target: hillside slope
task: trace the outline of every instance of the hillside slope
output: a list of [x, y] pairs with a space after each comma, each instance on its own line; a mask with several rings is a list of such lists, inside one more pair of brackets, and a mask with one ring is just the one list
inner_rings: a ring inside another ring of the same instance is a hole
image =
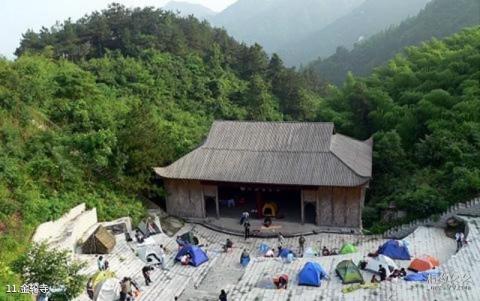
[[[181, 18], [172, 13], [154, 9], [127, 9], [120, 5], [113, 5], [101, 12], [95, 12], [75, 22], [69, 21], [50, 29], [25, 34], [17, 51], [18, 59], [11, 61], [0, 58], [0, 283], [21, 283], [8, 267], [26, 248], [33, 229], [40, 223], [56, 218], [79, 202], [97, 208], [100, 219], [111, 219], [126, 215], [138, 220], [144, 212], [142, 199], [160, 200], [165, 192], [152, 181], [152, 167], [167, 165], [198, 145], [215, 119], [258, 120], [313, 119], [319, 98], [308, 89], [300, 74], [284, 67], [278, 56], [268, 57], [259, 45], [249, 47], [238, 43], [224, 32], [194, 18]], [[4, 290], [0, 290], [0, 300], [4, 300]]]
[[480, 24], [480, 1], [476, 0], [434, 0], [428, 4], [418, 15], [401, 23], [401, 24], [376, 35], [356, 45], [353, 50], [349, 51], [343, 47], [338, 48], [335, 54], [324, 60], [320, 59], [311, 63], [309, 67], [326, 80], [339, 84], [344, 80], [348, 71], [352, 71], [355, 74], [362, 75], [366, 75], [374, 68], [385, 62], [399, 52], [406, 46], [418, 44], [433, 37], [440, 38], [450, 35], [465, 27]]
[[312, 33], [301, 39], [296, 39], [287, 43], [277, 50], [287, 64], [292, 65], [306, 64], [319, 57], [324, 58], [333, 54], [338, 46], [343, 46], [350, 50], [353, 46], [353, 44], [369, 37], [374, 34], [386, 29], [390, 26], [398, 24], [402, 21], [409, 17], [415, 16], [430, 0], [367, 0], [346, 15], [336, 20], [319, 31]]
[[360, 78], [349, 75], [341, 88], [333, 88], [319, 112], [319, 119], [334, 121], [339, 132], [363, 139], [373, 136], [374, 143], [373, 162], [373, 177], [363, 217], [364, 225], [378, 230], [387, 228], [389, 224], [381, 221], [381, 212], [393, 204], [398, 209], [406, 211], [407, 219], [427, 217], [443, 211], [450, 205], [456, 202], [469, 200], [480, 194], [480, 117], [480, 89], [478, 81], [480, 74], [480, 26], [466, 29], [443, 40], [434, 39], [416, 47], [407, 47], [404, 52], [377, 69], [368, 77]]
[[267, 51], [271, 52], [275, 51], [284, 44], [291, 42], [307, 35], [322, 28], [350, 11], [364, 0], [268, 0], [261, 1], [255, 0], [240, 0], [229, 7], [209, 20], [213, 25], [226, 28], [227, 32], [238, 40], [251, 44], [256, 42], [262, 45]]

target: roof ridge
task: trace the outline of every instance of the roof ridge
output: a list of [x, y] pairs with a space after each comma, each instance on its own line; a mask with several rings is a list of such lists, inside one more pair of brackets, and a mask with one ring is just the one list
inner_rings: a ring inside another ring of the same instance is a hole
[[217, 150], [232, 151], [252, 152], [265, 153], [329, 153], [333, 152], [331, 150], [323, 151], [316, 151], [288, 150], [256, 150], [245, 148], [242, 149], [238, 148], [222, 148], [214, 147], [202, 146], [198, 148], [201, 149]]
[[333, 122], [311, 121], [265, 121], [245, 120], [214, 120], [213, 124], [214, 123], [255, 123], [276, 124], [283, 124], [281, 123], [290, 124], [330, 124], [334, 125], [334, 123]]
[[[355, 174], [360, 177], [364, 177], [371, 178], [371, 170], [370, 172], [370, 176], [366, 176], [361, 174], [357, 171], [349, 164], [342, 159], [332, 148], [333, 143], [333, 139], [335, 139], [336, 135], [338, 135], [354, 142], [361, 143], [365, 146], [370, 148], [372, 152], [373, 150], [373, 146], [372, 144], [367, 142], [367, 141], [371, 141], [372, 137], [364, 141], [359, 140], [342, 134], [336, 134], [333, 134], [330, 140], [330, 142], [329, 151], [341, 162]], [[373, 143], [373, 139], [372, 142]]]

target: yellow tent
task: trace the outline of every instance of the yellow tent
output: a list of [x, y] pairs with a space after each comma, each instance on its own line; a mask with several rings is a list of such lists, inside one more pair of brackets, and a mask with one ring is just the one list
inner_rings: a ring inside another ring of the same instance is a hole
[[267, 216], [274, 217], [277, 215], [278, 208], [276, 203], [272, 202], [268, 202], [263, 206], [262, 211], [263, 216]]
[[116, 276], [114, 272], [109, 270], [105, 270], [107, 271], [100, 271], [96, 273], [92, 276], [93, 287], [94, 287], [101, 282], [110, 278], [115, 278]]

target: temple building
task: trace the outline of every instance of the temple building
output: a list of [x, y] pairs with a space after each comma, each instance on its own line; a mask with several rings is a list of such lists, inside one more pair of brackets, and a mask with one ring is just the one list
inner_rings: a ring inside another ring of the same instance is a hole
[[372, 140], [361, 141], [336, 133], [333, 123], [299, 122], [265, 122], [215, 121], [204, 143], [167, 167], [154, 168], [156, 173], [162, 179], [167, 193], [166, 200], [166, 208], [168, 213], [175, 216], [195, 218], [218, 217], [239, 217], [242, 212], [247, 210], [260, 216], [269, 215], [274, 218], [326, 226], [360, 228], [365, 193], [372, 175]]

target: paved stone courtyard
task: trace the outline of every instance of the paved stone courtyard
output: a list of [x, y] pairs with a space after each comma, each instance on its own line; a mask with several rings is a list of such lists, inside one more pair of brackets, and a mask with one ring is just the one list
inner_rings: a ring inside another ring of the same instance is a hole
[[[233, 237], [198, 225], [186, 224], [178, 233], [193, 231], [203, 245], [210, 259], [208, 262], [196, 268], [173, 263], [177, 248], [175, 239], [162, 234], [153, 236], [156, 243], [166, 245], [168, 252], [168, 272], [157, 268], [152, 274], [153, 285], [146, 287], [140, 269], [145, 265], [135, 254], [136, 243], [127, 243], [122, 235], [117, 236], [117, 244], [111, 255], [106, 255], [113, 269], [119, 278], [126, 276], [133, 277], [141, 286], [142, 294], [137, 300], [149, 301], [172, 300], [178, 295], [180, 300], [217, 300], [220, 289], [225, 289], [230, 300], [263, 300], [267, 301], [276, 300], [380, 300], [480, 300], [480, 290], [480, 218], [463, 217], [469, 224], [468, 245], [455, 255], [455, 241], [445, 235], [442, 228], [420, 227], [405, 239], [410, 243], [410, 250], [413, 256], [428, 254], [437, 257], [441, 263], [440, 269], [444, 274], [452, 276], [468, 275], [470, 290], [447, 287], [443, 289], [433, 289], [426, 283], [400, 281], [382, 283], [378, 289], [361, 289], [344, 295], [341, 290], [343, 286], [334, 271], [337, 263], [345, 259], [351, 259], [357, 262], [369, 252], [373, 251], [386, 240], [379, 236], [370, 236], [350, 234], [338, 234], [324, 233], [307, 236], [306, 246], [338, 248], [345, 242], [353, 243], [358, 246], [358, 252], [353, 254], [310, 258], [300, 258], [289, 264], [283, 263], [277, 258], [269, 259], [261, 257], [258, 251], [260, 243], [264, 242], [273, 247], [277, 246], [277, 240], [272, 238], [268, 239], [256, 238], [245, 241], [240, 237]], [[330, 280], [323, 281], [320, 288], [297, 286], [296, 276], [306, 261], [314, 261], [320, 263], [328, 273]], [[287, 273], [290, 277], [288, 290], [267, 289], [258, 287], [258, 283], [281, 273]], [[92, 255], [75, 255], [80, 259], [89, 262], [85, 273], [91, 276], [96, 270], [96, 257]], [[243, 249], [247, 249], [253, 259], [246, 268], [242, 268], [238, 262]], [[221, 249], [227, 237], [234, 241], [234, 248], [230, 253], [223, 253]], [[296, 251], [298, 247], [298, 238], [286, 238], [286, 245]], [[409, 261], [396, 261], [399, 266], [408, 267]], [[371, 277], [371, 272], [362, 271], [367, 282]], [[82, 301], [89, 300], [85, 294], [75, 300]]]

